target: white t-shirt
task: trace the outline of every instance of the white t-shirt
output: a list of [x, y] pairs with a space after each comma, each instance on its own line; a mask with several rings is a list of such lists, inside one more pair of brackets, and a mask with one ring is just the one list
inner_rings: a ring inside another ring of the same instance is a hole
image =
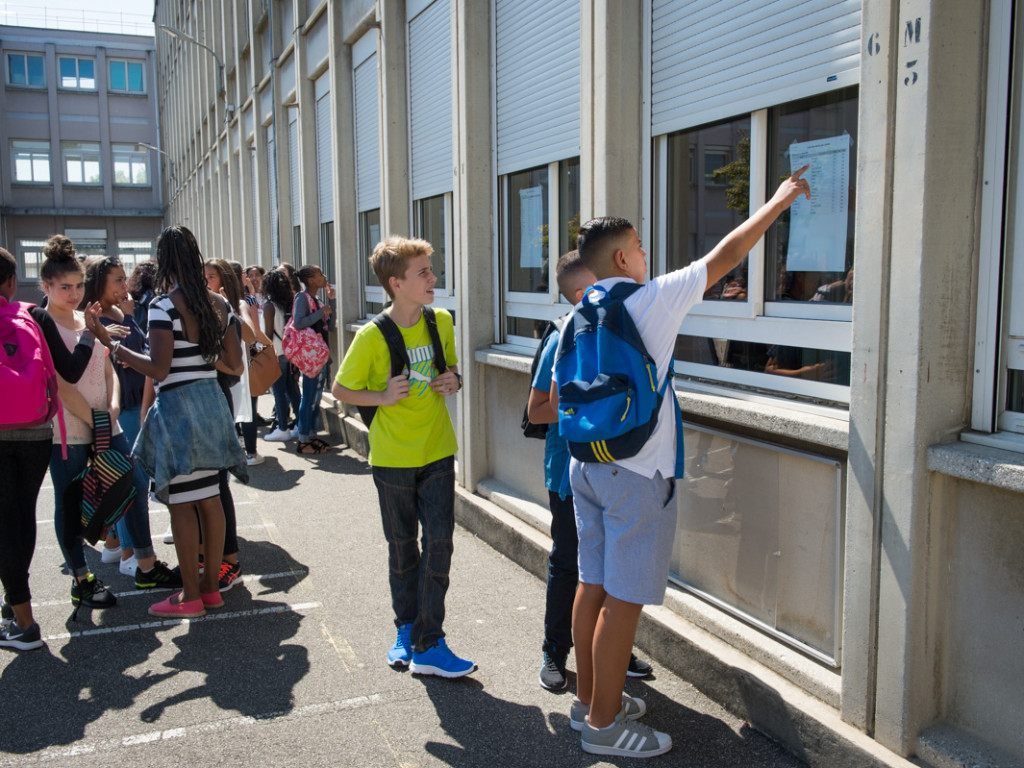
[[[626, 299], [624, 303], [636, 326], [647, 350], [656, 362], [659, 387], [668, 374], [680, 325], [686, 314], [701, 301], [707, 286], [707, 274], [703, 261], [698, 261], [686, 267], [656, 278], [648, 282]], [[613, 462], [651, 479], [659, 470], [664, 478], [673, 478], [675, 473], [676, 437], [674, 393], [671, 384], [663, 400], [655, 429], [650, 438], [634, 457]], [[599, 281], [595, 284], [606, 290], [619, 283], [629, 281], [624, 277], [613, 277]]]

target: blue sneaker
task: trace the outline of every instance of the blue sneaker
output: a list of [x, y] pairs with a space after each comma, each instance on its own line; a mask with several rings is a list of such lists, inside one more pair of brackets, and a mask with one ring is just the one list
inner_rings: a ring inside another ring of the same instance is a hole
[[396, 640], [394, 644], [388, 652], [388, 664], [395, 667], [402, 666], [408, 666], [413, 656], [410, 637], [411, 629], [412, 624], [405, 624], [398, 627]]
[[410, 669], [412, 674], [435, 675], [447, 678], [457, 678], [468, 674], [476, 669], [476, 664], [471, 661], [459, 658], [448, 648], [442, 637], [436, 645], [423, 652], [413, 653]]

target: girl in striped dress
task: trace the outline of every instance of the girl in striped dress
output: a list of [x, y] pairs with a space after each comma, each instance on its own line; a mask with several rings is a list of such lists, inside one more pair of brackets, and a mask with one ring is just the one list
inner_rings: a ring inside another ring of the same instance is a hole
[[132, 454], [155, 481], [157, 498], [168, 505], [184, 590], [149, 608], [155, 616], [196, 617], [204, 614], [206, 609], [222, 607], [217, 568], [207, 568], [200, 578], [198, 561], [200, 525], [207, 562], [220, 563], [224, 547], [225, 519], [219, 496], [218, 473], [223, 467], [247, 482], [246, 457], [236, 438], [232, 416], [218, 386], [214, 364], [219, 360], [224, 367], [240, 376], [244, 363], [237, 333], [226, 333], [233, 310], [222, 297], [206, 289], [202, 257], [193, 234], [183, 226], [165, 228], [156, 243], [157, 287], [164, 293], [151, 303], [149, 311], [149, 357], [132, 351], [107, 335], [95, 311], [89, 314], [89, 327], [118, 361], [154, 379], [157, 399], [147, 414]]

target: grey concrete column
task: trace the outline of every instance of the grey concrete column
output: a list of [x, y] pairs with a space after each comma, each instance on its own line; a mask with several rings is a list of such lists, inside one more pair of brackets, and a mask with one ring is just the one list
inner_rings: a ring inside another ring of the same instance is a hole
[[409, 235], [412, 229], [409, 178], [409, 143], [407, 86], [406, 11], [405, 0], [379, 0], [381, 30], [379, 39], [380, 95], [381, 201], [381, 237], [391, 234]]
[[581, 172], [583, 188], [581, 199], [581, 221], [604, 215], [623, 216], [640, 228], [643, 200], [642, 179], [643, 139], [642, 121], [643, 14], [640, 0], [585, 0], [582, 4], [581, 33], [581, 102]]
[[[946, 552], [943, 521], [932, 505], [926, 447], [953, 439], [966, 426], [970, 401], [974, 269], [978, 220], [985, 67], [984, 13], [976, 4], [947, 0], [900, 0], [894, 39], [880, 42], [896, 54], [887, 74], [896, 98], [892, 131], [892, 205], [888, 283], [887, 325], [881, 328], [879, 393], [886, 410], [875, 412], [881, 426], [876, 438], [875, 472], [882, 475], [873, 513], [879, 523], [878, 587], [874, 713], [874, 735], [881, 744], [904, 755], [914, 752], [920, 730], [943, 713], [941, 662], [945, 599], [935, 574]], [[866, 271], [858, 263], [856, 291], [861, 294], [872, 285], [859, 282]], [[858, 211], [876, 207], [858, 191]], [[870, 42], [874, 29], [865, 28], [863, 39]], [[855, 305], [854, 326], [861, 320]], [[854, 370], [855, 381], [865, 374]]]
[[487, 419], [480, 417], [486, 406], [482, 369], [473, 362], [475, 351], [493, 343], [497, 259], [495, 194], [496, 180], [492, 145], [494, 108], [491, 82], [491, 3], [476, 0], [452, 0], [453, 102], [455, 173], [453, 204], [455, 290], [458, 301], [456, 339], [465, 388], [458, 400], [459, 482], [472, 492], [479, 481], [491, 474], [486, 429]]
[[885, 359], [880, 353], [888, 333], [888, 316], [893, 157], [891, 129], [894, 120], [898, 42], [896, 27], [897, 0], [866, 0], [862, 6], [862, 39], [858, 123], [857, 171], [854, 314], [851, 369], [850, 416], [844, 566], [841, 717], [866, 732], [873, 730], [878, 596], [879, 518], [876, 512], [881, 507], [882, 473], [876, 462], [883, 459], [885, 404], [883, 389], [886, 375]]
[[335, 242], [339, 338], [343, 354], [350, 337], [343, 330], [345, 324], [363, 316], [362, 308], [356, 203], [354, 127], [353, 74], [351, 45], [346, 43], [344, 9], [333, 3], [328, 3], [330, 33], [331, 95], [335, 216]]
[[296, 88], [299, 106], [298, 127], [301, 234], [303, 246], [302, 262], [319, 265], [319, 227], [318, 204], [314, 82], [306, 76], [307, 66], [306, 36], [297, 33], [295, 43], [295, 66]]

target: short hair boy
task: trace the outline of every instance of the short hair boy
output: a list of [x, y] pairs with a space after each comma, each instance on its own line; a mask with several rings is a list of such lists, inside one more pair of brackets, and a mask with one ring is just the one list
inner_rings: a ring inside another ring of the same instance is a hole
[[[635, 721], [623, 696], [623, 686], [639, 616], [644, 604], [660, 604], [664, 598], [677, 515], [675, 488], [675, 395], [664, 398], [653, 433], [635, 457], [607, 463], [570, 461], [570, 473], [579, 537], [580, 586], [575, 600], [573, 620], [579, 703], [590, 710], [582, 727], [581, 746], [585, 752], [649, 758], [671, 750], [671, 737]], [[802, 193], [810, 197], [809, 184], [801, 177], [806, 166], [784, 181], [770, 201], [730, 233], [703, 259], [646, 283], [647, 257], [634, 227], [625, 219], [608, 217], [591, 220], [579, 228], [579, 254], [605, 291], [623, 280], [643, 284], [624, 301], [647, 350], [656, 362], [659, 382], [668, 377], [677, 332], [685, 315], [716, 282], [737, 266], [777, 217]], [[555, 385], [551, 392], [558, 403]]]
[[[461, 387], [451, 314], [441, 308], [434, 312], [448, 370], [439, 374], [434, 365], [434, 350], [423, 309], [432, 302], [436, 280], [431, 267], [432, 246], [424, 240], [392, 236], [376, 245], [369, 262], [392, 301], [387, 313], [400, 330], [411, 363], [407, 374], [392, 376], [390, 350], [378, 325], [368, 322], [357, 333], [348, 350], [332, 388], [335, 398], [357, 405], [378, 407], [369, 429], [369, 460], [379, 497], [384, 534], [389, 546], [390, 584], [397, 638], [387, 655], [390, 666], [409, 666], [413, 673], [457, 678], [473, 671], [477, 665], [454, 654], [446, 645], [443, 624], [454, 529], [454, 455], [457, 449], [456, 438], [444, 398], [455, 394]], [[423, 521], [423, 551], [419, 548], [417, 531], [420, 515]]]
[[[529, 420], [536, 424], [549, 423], [545, 441], [545, 483], [549, 497], [552, 546], [549, 556], [544, 624], [543, 660], [539, 675], [540, 686], [557, 692], [567, 686], [566, 667], [568, 653], [572, 646], [572, 608], [578, 584], [577, 550], [578, 542], [572, 495], [568, 475], [569, 451], [565, 439], [558, 433], [557, 412], [551, 403], [550, 394], [554, 360], [559, 340], [559, 333], [556, 329], [544, 339], [531, 387], [527, 408]], [[573, 306], [580, 301], [586, 288], [595, 283], [595, 277], [582, 261], [576, 249], [560, 256], [556, 266], [556, 279], [561, 295]], [[631, 655], [628, 675], [635, 677], [644, 677], [652, 672], [650, 665]], [[572, 722], [573, 728], [582, 727], [582, 720]]]

